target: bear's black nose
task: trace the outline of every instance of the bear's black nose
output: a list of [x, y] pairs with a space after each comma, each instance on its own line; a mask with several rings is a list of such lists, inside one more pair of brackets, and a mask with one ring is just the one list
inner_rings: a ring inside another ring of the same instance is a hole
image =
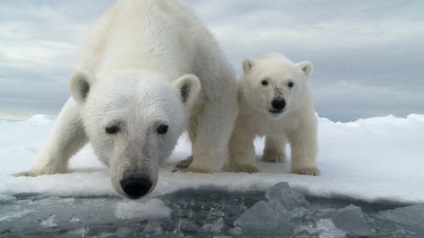
[[271, 104], [273, 108], [274, 110], [275, 108], [275, 112], [280, 112], [285, 108], [286, 104], [285, 100], [283, 99], [274, 99], [271, 103]]
[[148, 177], [144, 176], [130, 176], [121, 180], [120, 183], [123, 190], [129, 197], [129, 198], [136, 199], [141, 197], [148, 193], [152, 185], [151, 181]]

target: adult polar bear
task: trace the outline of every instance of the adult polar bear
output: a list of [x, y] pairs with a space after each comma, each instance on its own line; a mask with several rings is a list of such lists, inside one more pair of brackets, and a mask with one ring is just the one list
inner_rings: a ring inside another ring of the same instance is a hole
[[186, 127], [192, 144], [193, 162], [187, 170], [195, 172], [212, 172], [220, 169], [228, 155], [227, 146], [238, 111], [236, 94], [237, 88], [234, 71], [208, 31], [194, 14], [179, 0], [119, 0], [99, 18], [81, 50], [75, 71], [70, 79], [71, 97], [64, 106], [35, 166], [20, 175], [35, 176], [45, 174], [66, 173], [68, 160], [90, 140], [98, 158], [110, 168], [110, 175], [112, 183], [117, 192], [130, 198], [138, 198], [150, 192], [156, 185], [158, 174], [158, 165], [169, 157], [179, 137]]

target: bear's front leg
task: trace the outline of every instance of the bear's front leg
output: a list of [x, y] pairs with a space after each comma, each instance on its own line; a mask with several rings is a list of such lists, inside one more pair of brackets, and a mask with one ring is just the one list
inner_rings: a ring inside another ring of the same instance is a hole
[[[228, 157], [228, 142], [231, 134], [233, 123], [234, 121], [230, 118], [226, 121], [216, 118], [219, 116], [214, 113], [205, 113], [204, 113], [198, 121], [196, 132], [196, 136], [192, 142], [192, 158], [185, 161], [178, 165], [178, 167], [188, 166], [188, 168], [181, 170], [185, 172], [189, 172], [212, 173], [221, 170]], [[221, 116], [224, 118], [227, 116]]]
[[46, 143], [41, 152], [38, 160], [34, 166], [28, 171], [17, 174], [17, 176], [36, 176], [46, 174], [66, 173], [67, 171], [69, 158], [84, 146], [88, 141], [84, 131], [83, 125], [79, 114], [76, 102], [71, 97], [62, 109], [50, 134]]
[[316, 120], [312, 114], [308, 122], [301, 123], [298, 128], [288, 133], [288, 137], [291, 148], [291, 155], [292, 159], [291, 164], [291, 173], [316, 176], [320, 175], [320, 171], [317, 167], [316, 160], [318, 147], [317, 140], [317, 129]]
[[228, 145], [230, 138], [238, 112], [238, 105], [235, 90], [235, 85], [227, 84], [225, 89], [214, 89], [220, 91], [221, 95], [218, 97], [205, 99], [200, 111], [198, 109], [193, 116], [194, 123], [191, 129], [190, 137], [192, 144], [192, 154], [193, 158], [191, 163], [188, 168], [182, 171], [192, 172], [211, 173], [221, 170], [228, 159]]
[[285, 151], [286, 143], [286, 138], [282, 137], [273, 137], [267, 136], [265, 140], [265, 146], [262, 158], [263, 161], [272, 163], [275, 162], [285, 162], [286, 160], [286, 155]]

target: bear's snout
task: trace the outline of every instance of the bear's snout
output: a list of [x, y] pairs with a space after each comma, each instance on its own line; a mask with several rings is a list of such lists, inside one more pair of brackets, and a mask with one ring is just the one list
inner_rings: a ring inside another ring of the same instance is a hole
[[286, 104], [285, 100], [281, 98], [276, 98], [278, 99], [275, 99], [271, 102], [272, 110], [269, 111], [272, 113], [281, 113], [285, 107], [286, 105]]
[[120, 181], [121, 186], [123, 190], [128, 196], [128, 197], [133, 199], [137, 199], [143, 196], [149, 192], [152, 186], [152, 183], [150, 179], [146, 176], [134, 175], [129, 175], [131, 176], [127, 176]]

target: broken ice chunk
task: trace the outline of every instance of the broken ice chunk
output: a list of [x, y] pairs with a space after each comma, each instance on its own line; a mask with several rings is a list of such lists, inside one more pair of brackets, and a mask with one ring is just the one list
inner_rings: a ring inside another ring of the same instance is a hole
[[78, 217], [72, 216], [70, 220], [71, 223], [75, 223], [80, 222], [80, 219]]
[[331, 219], [321, 219], [316, 222], [316, 225], [310, 224], [306, 225], [302, 225], [298, 227], [294, 230], [294, 237], [310, 237], [331, 238], [341, 238], [346, 237], [346, 233], [345, 232], [338, 229], [335, 225]]
[[163, 233], [163, 230], [159, 222], [155, 220], [151, 221], [150, 220], [144, 229], [143, 232], [155, 235], [159, 235]]
[[225, 220], [221, 217], [214, 221], [204, 225], [204, 226], [201, 227], [201, 230], [205, 231], [209, 233], [217, 233], [221, 232], [225, 224], [224, 221]]
[[422, 234], [424, 233], [424, 204], [416, 205], [398, 208], [381, 212], [375, 217], [387, 221], [389, 221], [400, 224], [406, 227], [412, 231]]
[[141, 218], [139, 219], [153, 218], [157, 219], [162, 218], [169, 218], [171, 213], [171, 209], [167, 207], [163, 201], [158, 199], [152, 199], [145, 202], [139, 201], [130, 201], [118, 202], [116, 206], [115, 212], [115, 216], [120, 219], [126, 219]]
[[339, 209], [333, 214], [330, 217], [336, 226], [340, 229], [346, 232], [349, 237], [364, 237], [371, 236], [372, 232], [365, 219], [365, 215], [361, 208], [353, 205], [350, 205], [344, 208]]
[[240, 217], [235, 220], [234, 225], [241, 228], [244, 234], [255, 235], [280, 235], [289, 234], [294, 228], [294, 224], [290, 220], [288, 212], [284, 210], [283, 206], [276, 206], [264, 201], [260, 201], [243, 213]]
[[69, 237], [86, 237], [89, 230], [86, 228], [77, 228], [79, 229], [72, 230], [67, 232], [67, 235], [69, 235]]
[[279, 214], [274, 211], [265, 201], [260, 201], [254, 205], [249, 209], [242, 214], [239, 218], [235, 220], [234, 225], [240, 227], [244, 229], [247, 228], [260, 229], [269, 230], [276, 229], [277, 225], [277, 221], [279, 216]]
[[127, 237], [131, 235], [131, 233], [133, 233], [132, 229], [129, 227], [128, 227], [122, 226], [124, 227], [120, 227], [116, 230], [115, 234], [122, 237]]
[[56, 217], [55, 215], [51, 215], [50, 217], [45, 220], [41, 221], [40, 224], [42, 227], [49, 228], [53, 228], [58, 226], [55, 221], [55, 217]]
[[100, 238], [119, 238], [122, 236], [118, 236], [114, 233], [108, 232], [103, 232], [99, 235], [97, 236]]
[[187, 219], [182, 219], [178, 221], [178, 226], [179, 230], [185, 233], [185, 232], [192, 233], [198, 230], [199, 228], [193, 220]]
[[319, 220], [316, 225], [319, 236], [320, 237], [326, 237], [331, 238], [329, 237], [337, 238], [346, 237], [346, 233], [344, 231], [340, 230], [335, 226], [334, 222], [330, 219], [321, 219], [323, 220]]
[[308, 203], [305, 198], [303, 194], [299, 192], [294, 190], [285, 182], [281, 182], [273, 186], [266, 191], [265, 197], [270, 201], [278, 202], [279, 203], [289, 210], [292, 210], [300, 206], [304, 206], [308, 205]]

